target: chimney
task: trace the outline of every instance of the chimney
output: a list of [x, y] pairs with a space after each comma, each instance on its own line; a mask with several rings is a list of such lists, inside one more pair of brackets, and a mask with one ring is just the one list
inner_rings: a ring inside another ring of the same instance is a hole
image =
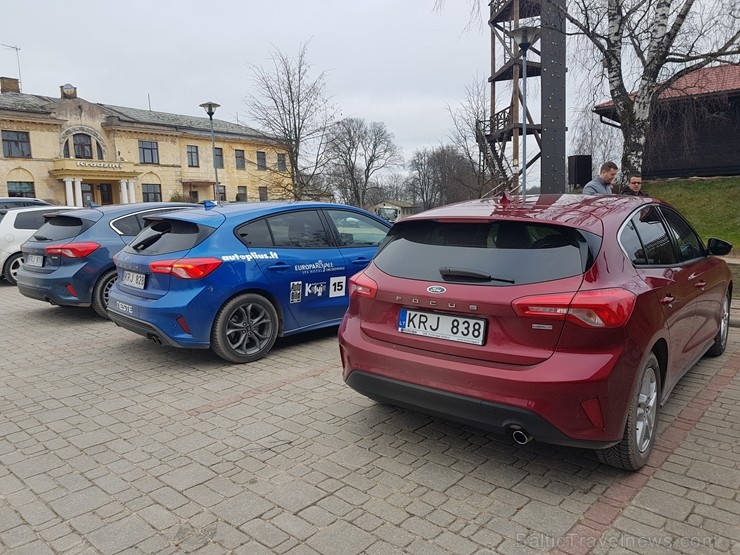
[[0, 77], [0, 92], [2, 94], [11, 92], [20, 93], [20, 84], [18, 79], [7, 77]]
[[72, 85], [68, 83], [60, 86], [61, 96], [62, 99], [73, 99], [77, 98], [77, 88]]

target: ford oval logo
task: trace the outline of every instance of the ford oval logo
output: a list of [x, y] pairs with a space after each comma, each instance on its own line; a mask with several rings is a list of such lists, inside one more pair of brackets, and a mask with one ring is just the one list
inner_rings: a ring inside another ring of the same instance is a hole
[[446, 292], [446, 288], [442, 286], [431, 286], [427, 288], [427, 291], [432, 294], [442, 294]]

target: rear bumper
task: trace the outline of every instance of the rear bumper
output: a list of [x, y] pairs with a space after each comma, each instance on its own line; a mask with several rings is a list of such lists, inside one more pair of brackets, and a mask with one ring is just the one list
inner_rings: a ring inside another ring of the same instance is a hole
[[[89, 270], [85, 272], [84, 266], [67, 266], [57, 269], [52, 272], [35, 272], [21, 268], [18, 272], [18, 290], [23, 296], [61, 306], [90, 306], [92, 299], [92, 290], [98, 275]], [[68, 284], [72, 286], [77, 296], [73, 295], [67, 288]], [[87, 279], [81, 279], [77, 276], [83, 276]]]
[[34, 274], [26, 273], [21, 268], [18, 275], [18, 282], [17, 286], [20, 293], [27, 297], [38, 300], [48, 302], [54, 305], [88, 307], [91, 305], [90, 292], [86, 286], [82, 291], [75, 287], [75, 291], [84, 298], [80, 298], [73, 295], [66, 289], [66, 285], [71, 282], [67, 280], [49, 279], [38, 279]]
[[353, 389], [376, 400], [465, 423], [487, 430], [505, 432], [517, 426], [530, 433], [535, 440], [556, 444], [602, 449], [622, 440], [630, 396], [640, 362], [636, 349], [625, 347], [599, 351], [595, 346], [584, 352], [555, 352], [548, 360], [529, 366], [496, 364], [409, 348], [373, 339], [362, 332], [358, 318], [346, 315], [339, 331], [339, 339], [344, 381]]
[[452, 420], [486, 430], [503, 433], [508, 433], [518, 429], [524, 430], [530, 434], [534, 440], [554, 444], [597, 449], [612, 446], [614, 442], [576, 440], [567, 436], [542, 417], [531, 411], [498, 403], [485, 401], [400, 381], [360, 371], [352, 371], [345, 382], [356, 391], [374, 400], [427, 414]]
[[162, 330], [154, 324], [129, 316], [120, 313], [109, 309], [108, 314], [109, 318], [118, 326], [150, 339], [156, 343], [178, 348], [200, 348], [205, 349], [209, 348], [209, 344], [196, 343], [182, 344], [178, 343], [173, 340]]

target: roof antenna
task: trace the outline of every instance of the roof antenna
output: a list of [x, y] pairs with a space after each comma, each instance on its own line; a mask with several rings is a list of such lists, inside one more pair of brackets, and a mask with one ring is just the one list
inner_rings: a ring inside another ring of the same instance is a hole
[[151, 106], [151, 102], [150, 95], [151, 94], [147, 93], [148, 101], [149, 111], [152, 111]]
[[6, 48], [16, 50], [18, 70], [19, 91], [22, 92], [22, 87], [21, 68], [19, 55], [20, 47], [10, 45], [2, 44], [0, 45]]

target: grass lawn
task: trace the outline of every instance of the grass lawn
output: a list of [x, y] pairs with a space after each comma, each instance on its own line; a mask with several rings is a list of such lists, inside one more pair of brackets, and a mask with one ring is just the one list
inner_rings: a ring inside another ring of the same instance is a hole
[[668, 202], [675, 206], [690, 222], [705, 241], [710, 237], [720, 238], [733, 243], [733, 256], [740, 256], [740, 177], [729, 178], [677, 180], [645, 182], [643, 187], [647, 194]]
[[[689, 220], [705, 241], [710, 237], [717, 237], [733, 243], [733, 256], [740, 258], [740, 177], [718, 179], [698, 179], [645, 182], [643, 187], [647, 194], [671, 203]], [[740, 265], [731, 264], [730, 268], [733, 274], [733, 281], [736, 285], [733, 292], [733, 298], [740, 299]]]

